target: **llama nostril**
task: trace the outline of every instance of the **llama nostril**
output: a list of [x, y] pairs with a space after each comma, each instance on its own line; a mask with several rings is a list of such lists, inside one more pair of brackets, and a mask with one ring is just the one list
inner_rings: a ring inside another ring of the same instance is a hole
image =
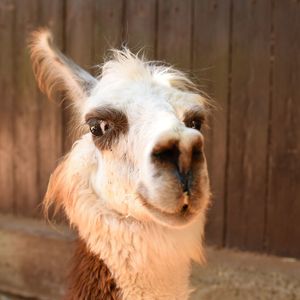
[[177, 166], [180, 153], [180, 152], [177, 146], [173, 144], [171, 147], [157, 147], [153, 150], [152, 155], [152, 156], [155, 160], [160, 162], [163, 163], [170, 163]]

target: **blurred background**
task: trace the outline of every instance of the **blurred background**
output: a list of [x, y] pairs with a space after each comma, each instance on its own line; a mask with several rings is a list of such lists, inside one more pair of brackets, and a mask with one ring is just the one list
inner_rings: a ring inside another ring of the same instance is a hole
[[[52, 0], [0, 0], [0, 228], [0, 290], [32, 299], [56, 299], [62, 292], [61, 282], [72, 248], [70, 244], [73, 238], [64, 228], [53, 230], [42, 222], [41, 203], [51, 173], [64, 153], [68, 151], [72, 142], [67, 130], [68, 112], [50, 102], [39, 92], [33, 76], [26, 45], [27, 34], [41, 26], [50, 27], [60, 48], [77, 63], [95, 75], [98, 69], [93, 66], [102, 63], [107, 50], [113, 47], [119, 48], [125, 42], [133, 52], [144, 49], [147, 58], [165, 61], [191, 74], [199, 83], [200, 88], [215, 101], [217, 107], [209, 121], [209, 127], [206, 131], [206, 150], [213, 193], [213, 203], [209, 212], [206, 230], [206, 243], [215, 249], [228, 248], [290, 258], [297, 266], [281, 266], [279, 270], [293, 269], [292, 273], [300, 276], [297, 259], [300, 258], [300, 14], [300, 0]], [[252, 298], [231, 296], [227, 299], [300, 299], [300, 284], [299, 279], [291, 289], [291, 293], [279, 298]], [[212, 261], [218, 253], [233, 253], [228, 250], [212, 250]], [[0, 299], [16, 299], [3, 293]], [[257, 266], [270, 259], [266, 257]], [[225, 299], [216, 297], [200, 299]], [[241, 265], [246, 263], [241, 257]]]

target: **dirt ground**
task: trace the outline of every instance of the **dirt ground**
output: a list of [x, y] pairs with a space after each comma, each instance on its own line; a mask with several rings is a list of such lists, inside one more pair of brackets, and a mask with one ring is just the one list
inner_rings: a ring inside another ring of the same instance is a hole
[[205, 267], [194, 266], [192, 280], [193, 285], [196, 289], [192, 296], [191, 300], [300, 300], [300, 262], [296, 260], [288, 258], [281, 258], [237, 252], [230, 250], [211, 250], [208, 251], [208, 261]]

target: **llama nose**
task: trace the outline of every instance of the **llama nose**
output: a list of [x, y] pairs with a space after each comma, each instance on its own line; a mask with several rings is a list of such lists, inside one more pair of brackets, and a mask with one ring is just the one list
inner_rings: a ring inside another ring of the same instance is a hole
[[163, 139], [157, 142], [152, 151], [152, 158], [153, 162], [160, 164], [162, 167], [171, 166], [175, 167], [175, 173], [182, 186], [184, 192], [188, 192], [192, 176], [191, 169], [191, 165], [193, 161], [199, 159], [202, 155], [202, 139], [200, 135], [194, 135], [190, 136], [186, 136], [179, 139], [173, 139], [167, 140]]
[[186, 172], [188, 173], [183, 173], [178, 170], [178, 167], [176, 170], [176, 175], [180, 182], [182, 186], [182, 190], [183, 192], [188, 194], [189, 195], [191, 180], [192, 182], [192, 175], [191, 171]]

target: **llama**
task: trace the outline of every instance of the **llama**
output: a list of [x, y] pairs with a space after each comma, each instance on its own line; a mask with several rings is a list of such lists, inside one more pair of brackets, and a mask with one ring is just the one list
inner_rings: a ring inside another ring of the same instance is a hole
[[100, 77], [95, 78], [66, 57], [55, 47], [51, 33], [46, 28], [33, 33], [29, 45], [34, 73], [40, 88], [50, 99], [67, 100], [72, 104], [81, 135], [51, 176], [44, 201], [46, 211], [53, 204], [64, 211], [71, 225], [76, 228], [79, 238], [67, 299], [117, 299], [121, 300], [162, 299], [188, 299], [192, 290], [189, 284], [191, 261], [204, 262], [203, 233], [206, 209], [210, 198], [209, 182], [204, 151], [204, 138], [201, 130], [208, 111], [208, 104], [185, 74], [161, 63], [146, 62], [144, 58], [133, 54], [127, 48], [113, 51], [113, 57], [103, 64]]

